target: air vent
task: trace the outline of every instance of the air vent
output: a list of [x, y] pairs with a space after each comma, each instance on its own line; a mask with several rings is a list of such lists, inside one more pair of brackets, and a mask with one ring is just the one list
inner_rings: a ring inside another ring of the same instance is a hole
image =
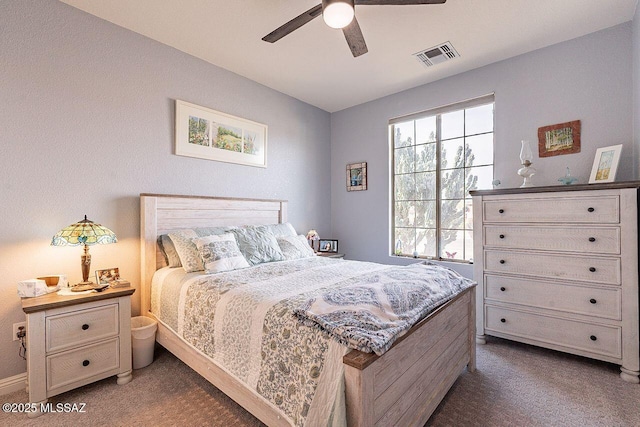
[[413, 54], [418, 60], [426, 66], [429, 67], [460, 56], [457, 52], [453, 47], [450, 42], [447, 42], [442, 44]]

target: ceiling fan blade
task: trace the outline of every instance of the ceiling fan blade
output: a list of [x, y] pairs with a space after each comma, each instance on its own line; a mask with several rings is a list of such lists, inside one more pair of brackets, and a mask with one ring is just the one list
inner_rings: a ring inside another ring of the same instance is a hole
[[442, 4], [446, 2], [446, 0], [355, 0], [355, 5], [412, 5], [435, 4]]
[[352, 22], [346, 27], [342, 29], [347, 42], [352, 53], [354, 57], [357, 57], [364, 54], [368, 52], [368, 48], [367, 47], [361, 30], [357, 20], [354, 15]]
[[319, 4], [286, 23], [261, 39], [267, 42], [273, 43], [304, 25], [322, 14], [322, 5]]

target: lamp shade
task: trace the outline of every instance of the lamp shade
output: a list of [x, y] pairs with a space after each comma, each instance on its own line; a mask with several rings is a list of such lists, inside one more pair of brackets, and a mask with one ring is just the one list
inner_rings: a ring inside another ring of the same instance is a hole
[[106, 227], [87, 219], [86, 214], [83, 220], [79, 221], [64, 228], [54, 235], [51, 242], [51, 246], [72, 246], [85, 245], [106, 244], [117, 243], [117, 238], [115, 233]]
[[323, 18], [326, 24], [331, 28], [340, 29], [345, 27], [350, 24], [354, 17], [354, 0], [323, 0]]

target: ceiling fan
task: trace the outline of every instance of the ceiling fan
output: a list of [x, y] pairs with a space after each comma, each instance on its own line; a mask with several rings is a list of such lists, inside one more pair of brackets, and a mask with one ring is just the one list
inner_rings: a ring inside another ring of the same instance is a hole
[[368, 5], [412, 5], [435, 4], [443, 4], [447, 0], [322, 0], [322, 3], [310, 9], [296, 17], [261, 39], [267, 42], [274, 43], [312, 20], [322, 14], [326, 24], [331, 27], [342, 30], [349, 46], [354, 57], [357, 57], [368, 52], [364, 38], [357, 20], [355, 16], [355, 5], [361, 6]]

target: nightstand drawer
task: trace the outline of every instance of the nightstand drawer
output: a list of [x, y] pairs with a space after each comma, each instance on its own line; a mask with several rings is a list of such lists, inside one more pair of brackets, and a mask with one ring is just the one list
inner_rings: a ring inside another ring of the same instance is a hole
[[601, 317], [616, 320], [621, 320], [621, 288], [609, 286], [605, 287], [586, 286], [566, 283], [557, 283], [521, 278], [514, 278], [502, 276], [486, 275], [484, 282], [485, 289], [484, 294], [486, 300], [542, 308], [567, 313]]
[[486, 330], [513, 335], [523, 338], [553, 345], [567, 347], [610, 357], [621, 358], [621, 327], [587, 323], [559, 318], [486, 305], [485, 314]]
[[93, 342], [118, 335], [119, 331], [118, 318], [118, 304], [110, 304], [104, 306], [46, 317], [46, 351], [49, 352], [57, 351], [83, 344]]
[[47, 357], [47, 391], [75, 383], [84, 384], [87, 379], [111, 372], [110, 376], [117, 371], [119, 367], [119, 339], [115, 338], [110, 340], [68, 351], [55, 354]]
[[611, 224], [619, 222], [619, 196], [602, 196], [600, 197], [556, 197], [492, 200], [483, 202], [483, 216], [485, 222], [518, 222], [541, 223], [603, 223]]
[[484, 267], [486, 271], [568, 280], [575, 280], [602, 284], [619, 285], [621, 281], [621, 267], [619, 258], [591, 257], [585, 257], [565, 255], [530, 253], [511, 251], [486, 250], [484, 254]]

